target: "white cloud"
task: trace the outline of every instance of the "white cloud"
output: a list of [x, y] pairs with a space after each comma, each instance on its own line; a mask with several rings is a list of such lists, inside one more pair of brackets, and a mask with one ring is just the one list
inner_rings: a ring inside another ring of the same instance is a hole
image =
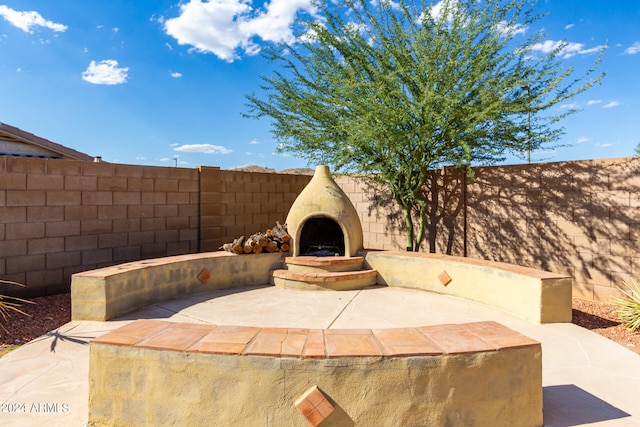
[[567, 30], [572, 28], [576, 25], [574, 24], [569, 24], [564, 27]]
[[258, 140], [254, 139], [248, 143], [251, 145], [256, 145], [260, 144]]
[[113, 85], [125, 83], [128, 77], [128, 68], [119, 68], [116, 60], [108, 59], [110, 60], [103, 60], [98, 63], [92, 60], [87, 69], [82, 74], [82, 79], [90, 83], [96, 84]]
[[173, 72], [169, 75], [174, 78], [178, 78], [182, 77], [182, 74], [178, 72]]
[[66, 31], [68, 27], [65, 25], [53, 22], [45, 19], [36, 11], [29, 11], [23, 12], [14, 10], [4, 5], [0, 5], [0, 16], [16, 27], [28, 33], [33, 33], [33, 27], [41, 27], [48, 28], [56, 32], [62, 32]]
[[520, 34], [525, 34], [528, 27], [520, 24], [517, 24], [513, 26], [509, 26], [506, 21], [500, 21], [497, 26], [498, 31], [503, 35], [507, 35], [509, 34], [513, 36]]
[[[444, 1], [440, 1], [431, 8], [430, 12], [431, 16], [434, 21], [439, 21], [442, 17], [445, 12], [444, 9], [445, 3]], [[449, 3], [450, 10], [448, 10], [449, 16], [446, 17], [447, 22], [448, 21], [452, 20], [453, 16], [453, 12], [458, 8], [457, 0], [451, 0]]]
[[209, 144], [185, 144], [174, 148], [174, 151], [193, 153], [218, 154], [227, 154], [233, 151], [225, 147]]
[[180, 15], [175, 18], [167, 19], [164, 23], [165, 32], [176, 39], [179, 44], [193, 46], [194, 50], [205, 53], [212, 53], [226, 61], [231, 62], [239, 58], [238, 51], [242, 50], [246, 55], [256, 55], [261, 48], [251, 39], [258, 37], [265, 41], [292, 41], [293, 37], [291, 26], [298, 11], [303, 10], [313, 14], [315, 9], [311, 0], [272, 0], [260, 9], [252, 7], [251, 2], [246, 0], [219, 0], [213, 1], [191, 0], [180, 5]]
[[558, 107], [561, 109], [575, 109], [579, 106], [575, 103], [569, 103], [567, 104], [563, 104]]
[[624, 53], [627, 54], [631, 55], [636, 54], [640, 52], [640, 42], [635, 42], [634, 44], [626, 49], [625, 49]]
[[576, 139], [576, 143], [579, 144], [586, 142], [592, 139], [584, 136], [581, 136]]
[[598, 46], [588, 49], [584, 49], [584, 44], [581, 43], [547, 40], [541, 43], [537, 43], [532, 46], [532, 50], [544, 53], [549, 53], [560, 48], [559, 53], [563, 58], [569, 58], [577, 54], [588, 54], [597, 52], [602, 49], [602, 46]]
[[601, 108], [612, 108], [616, 107], [620, 105], [620, 102], [618, 101], [612, 101], [602, 106]]
[[599, 104], [603, 101], [599, 100], [589, 100], [587, 103], [588, 106], [597, 105], [595, 104]]

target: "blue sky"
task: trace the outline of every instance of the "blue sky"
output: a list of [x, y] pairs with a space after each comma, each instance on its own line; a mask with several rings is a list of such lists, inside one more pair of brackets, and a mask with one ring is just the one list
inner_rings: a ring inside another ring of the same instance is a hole
[[[258, 53], [265, 40], [285, 40], [291, 37], [290, 25], [296, 12], [309, 9], [309, 0], [240, 0], [192, 1], [165, 0], [143, 1], [121, 0], [0, 0], [0, 121], [113, 163], [194, 167], [198, 165], [219, 166], [224, 169], [256, 164], [279, 170], [307, 165], [305, 160], [275, 152], [278, 143], [272, 138], [268, 120], [245, 119], [240, 114], [247, 111], [244, 95], [259, 91], [260, 74], [269, 74], [270, 66]], [[640, 140], [640, 0], [540, 0], [538, 9], [550, 13], [526, 32], [543, 29], [547, 36], [539, 48], [542, 52], [561, 40], [568, 42], [564, 62], [580, 73], [593, 63], [598, 46], [609, 45], [600, 69], [608, 74], [601, 84], [559, 108], [579, 107], [584, 110], [561, 122], [567, 132], [559, 142], [568, 146], [548, 152], [531, 154], [533, 160], [553, 161], [631, 156]]]

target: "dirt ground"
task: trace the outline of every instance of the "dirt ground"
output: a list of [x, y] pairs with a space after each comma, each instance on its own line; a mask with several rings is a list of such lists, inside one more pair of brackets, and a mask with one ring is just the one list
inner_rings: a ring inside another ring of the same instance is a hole
[[[21, 304], [20, 309], [30, 316], [27, 316], [13, 312], [7, 321], [0, 319], [0, 355], [8, 349], [28, 342], [70, 321], [71, 317], [71, 310], [70, 293], [32, 299], [35, 304]], [[640, 355], [640, 329], [633, 333], [620, 325], [614, 312], [616, 308], [613, 304], [573, 299], [573, 323], [597, 333], [626, 347]]]

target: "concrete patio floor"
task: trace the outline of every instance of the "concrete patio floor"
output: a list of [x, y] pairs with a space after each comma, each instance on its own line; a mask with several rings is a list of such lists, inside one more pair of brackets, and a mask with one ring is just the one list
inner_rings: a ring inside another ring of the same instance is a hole
[[586, 425], [593, 426], [640, 426], [640, 355], [596, 334], [572, 324], [536, 324], [497, 309], [453, 297], [406, 289], [379, 287], [356, 291], [333, 292], [293, 291], [270, 287], [252, 287], [203, 293], [153, 305], [109, 322], [73, 321], [13, 351], [0, 359], [0, 426], [85, 426], [88, 418], [88, 353], [90, 340], [136, 319], [165, 319], [182, 322], [271, 327], [330, 328], [391, 328], [493, 320], [541, 342], [543, 354], [544, 418], [546, 426], [563, 427]]

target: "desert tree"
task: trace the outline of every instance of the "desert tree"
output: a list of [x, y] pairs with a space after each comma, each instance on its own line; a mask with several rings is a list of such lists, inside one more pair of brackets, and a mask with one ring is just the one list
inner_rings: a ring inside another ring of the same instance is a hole
[[574, 110], [554, 108], [597, 83], [602, 76], [596, 71], [603, 48], [588, 71], [576, 79], [573, 68], [565, 66], [563, 55], [564, 43], [559, 43], [551, 53], [539, 53], [534, 47], [545, 37], [541, 31], [526, 35], [541, 16], [535, 12], [532, 2], [524, 0], [443, 0], [439, 2], [396, 0], [337, 0], [329, 2], [317, 1], [315, 13], [298, 17], [296, 42], [269, 46], [263, 54], [277, 64], [271, 75], [264, 75], [260, 94], [247, 95], [248, 117], [269, 117], [281, 151], [294, 153], [312, 163], [330, 165], [338, 172], [362, 174], [377, 182], [384, 184], [402, 210], [406, 226], [407, 250], [418, 250], [424, 236], [427, 201], [423, 190], [432, 170], [448, 165], [459, 166], [471, 175], [470, 166], [495, 164], [511, 153], [525, 153], [555, 145], [563, 130], [557, 122]]

